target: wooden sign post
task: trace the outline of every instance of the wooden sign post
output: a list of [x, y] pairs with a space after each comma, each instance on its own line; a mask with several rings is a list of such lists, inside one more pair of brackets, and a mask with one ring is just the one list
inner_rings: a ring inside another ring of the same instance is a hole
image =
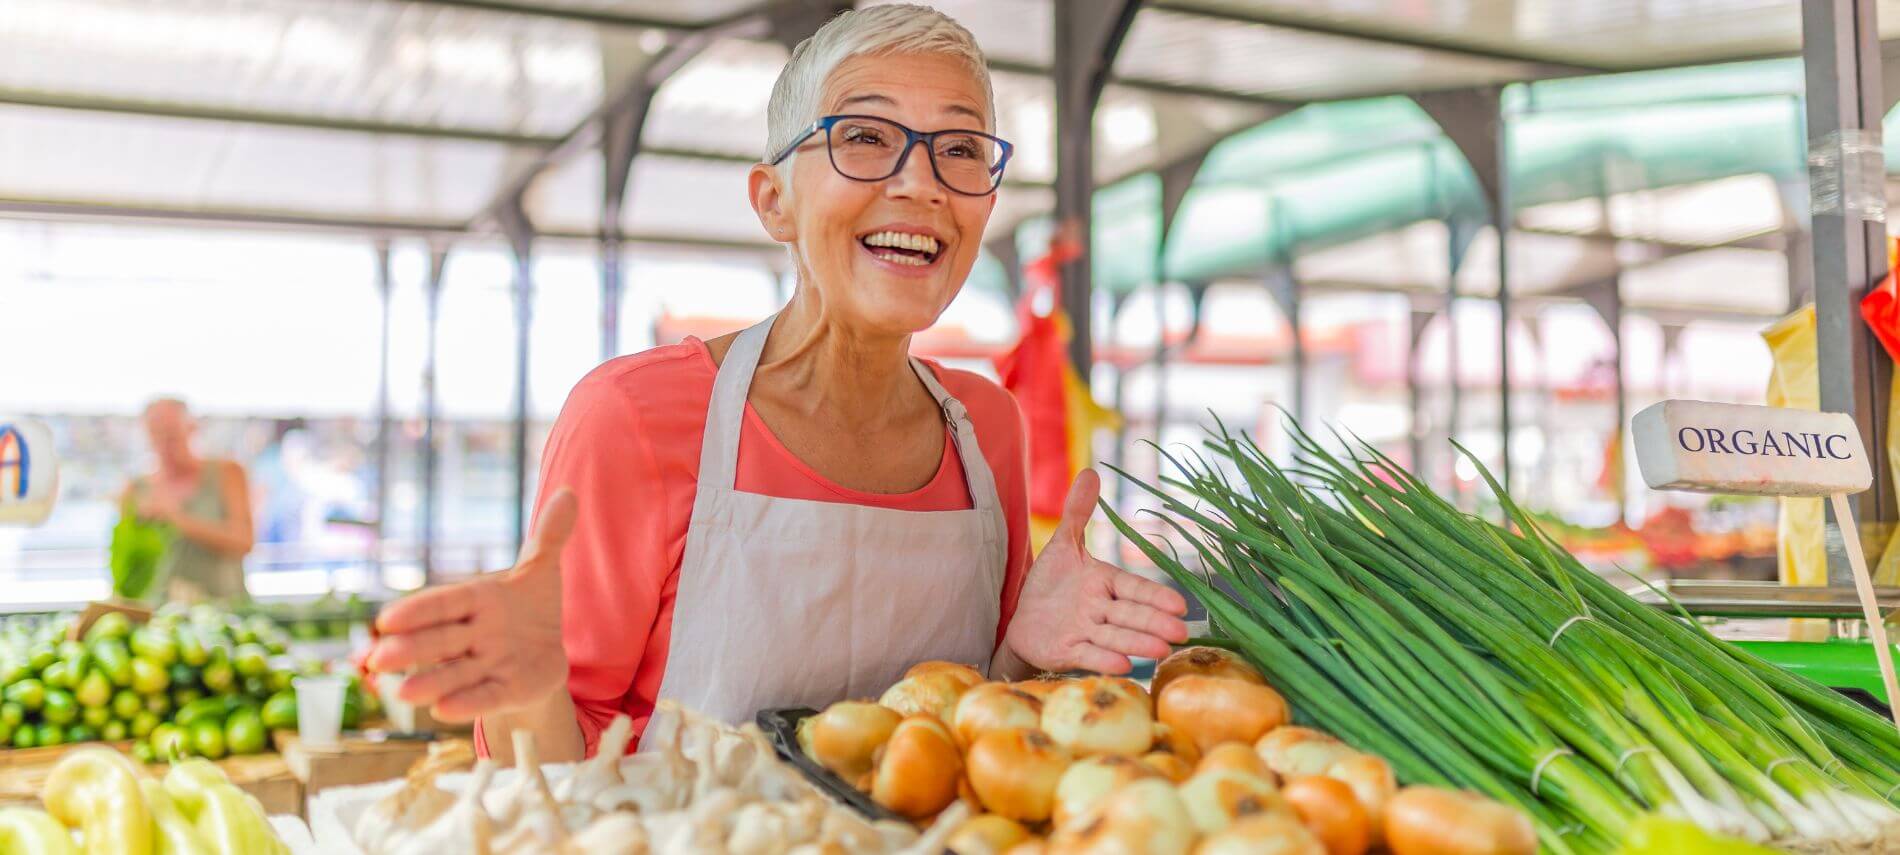
[[1834, 511], [1895, 722], [1900, 729], [1900, 681], [1896, 680], [1891, 645], [1875, 597], [1872, 579], [1847, 497], [1872, 487], [1872, 468], [1854, 419], [1847, 414], [1678, 400], [1657, 403], [1637, 414], [1632, 423], [1638, 463], [1647, 484], [1653, 489], [1716, 493], [1790, 496], [1827, 496]]

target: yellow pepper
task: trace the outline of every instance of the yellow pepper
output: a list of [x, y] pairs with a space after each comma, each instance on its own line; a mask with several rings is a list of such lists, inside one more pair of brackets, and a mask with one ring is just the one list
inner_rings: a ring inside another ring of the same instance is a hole
[[158, 780], [142, 779], [140, 785], [153, 817], [155, 834], [154, 855], [209, 855], [212, 851], [192, 823], [177, 806]]
[[1639, 818], [1632, 826], [1616, 855], [1774, 855], [1775, 850], [1759, 847], [1739, 839], [1718, 835], [1704, 830], [1688, 821], [1651, 814]]
[[70, 831], [46, 812], [32, 808], [15, 807], [0, 809], [0, 855], [79, 855], [80, 850], [74, 843]]
[[52, 818], [81, 831], [86, 855], [152, 855], [152, 818], [139, 785], [140, 771], [128, 758], [109, 748], [95, 747], [71, 750], [53, 767], [42, 789], [41, 798]]
[[164, 789], [182, 814], [190, 819], [199, 837], [215, 855], [277, 855], [288, 852], [288, 847], [277, 838], [259, 804], [251, 797], [232, 785], [214, 765], [204, 759], [192, 759], [174, 765], [164, 780]]

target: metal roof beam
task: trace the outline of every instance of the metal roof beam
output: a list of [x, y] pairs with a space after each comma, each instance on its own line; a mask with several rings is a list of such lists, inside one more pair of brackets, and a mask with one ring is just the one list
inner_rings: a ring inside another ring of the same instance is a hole
[[[124, 222], [332, 232], [384, 236], [403, 236], [453, 238], [472, 234], [464, 222], [450, 220], [310, 214], [242, 208], [187, 208], [66, 200], [0, 197], [0, 217], [66, 220], [88, 222]], [[678, 246], [752, 252], [782, 252], [782, 246], [772, 242], [729, 240], [696, 236], [622, 231], [617, 236], [622, 243], [658, 246]], [[571, 231], [543, 228], [533, 234], [537, 240], [595, 243], [600, 235], [591, 231]]]
[[560, 138], [555, 136], [364, 119], [335, 118], [303, 114], [197, 105], [169, 104], [92, 95], [43, 93], [0, 87], [0, 104], [84, 112], [123, 114], [160, 118], [211, 121], [332, 131], [542, 147], [558, 143]]
[[1530, 65], [1538, 69], [1537, 77], [1553, 77], [1603, 73], [1616, 70], [1598, 65], [1582, 64], [1527, 52], [1473, 43], [1469, 41], [1424, 34], [1399, 27], [1363, 28], [1314, 15], [1258, 9], [1242, 12], [1208, 6], [1194, 0], [1150, 0], [1149, 9], [1232, 23], [1262, 25], [1276, 28], [1456, 55], [1468, 58]]
[[656, 29], [665, 31], [688, 32], [705, 28], [706, 24], [627, 14], [600, 9], [560, 7], [518, 0], [397, 0], [405, 5], [435, 7], [568, 21], [604, 26]]

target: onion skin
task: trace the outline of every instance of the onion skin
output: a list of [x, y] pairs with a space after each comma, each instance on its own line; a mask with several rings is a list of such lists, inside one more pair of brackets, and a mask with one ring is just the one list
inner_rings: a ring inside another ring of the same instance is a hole
[[1071, 763], [1071, 756], [1045, 734], [1033, 729], [1014, 729], [987, 732], [971, 745], [965, 758], [971, 786], [983, 806], [992, 813], [1016, 821], [1036, 824], [1045, 821], [1053, 814], [1057, 787]]
[[985, 682], [982, 672], [967, 664], [935, 660], [916, 663], [904, 675], [904, 679], [938, 673], [948, 674], [966, 690]]
[[1005, 683], [985, 683], [967, 690], [959, 699], [955, 708], [953, 727], [960, 745], [971, 746], [984, 732], [1020, 728], [1040, 728], [1042, 700], [1022, 692]]
[[1327, 850], [1295, 817], [1285, 814], [1271, 814], [1250, 817], [1236, 822], [1224, 831], [1203, 838], [1193, 851], [1193, 855], [1328, 855]]
[[1388, 848], [1395, 855], [1533, 855], [1537, 848], [1535, 831], [1528, 818], [1519, 811], [1475, 793], [1427, 787], [1408, 787], [1392, 798], [1386, 809], [1385, 835]]
[[1178, 755], [1163, 751], [1155, 751], [1141, 757], [1141, 762], [1154, 770], [1173, 783], [1178, 784], [1188, 779], [1194, 772], [1194, 768]]
[[1168, 685], [1181, 676], [1192, 674], [1232, 678], [1267, 686], [1266, 680], [1254, 667], [1238, 654], [1222, 648], [1203, 646], [1182, 648], [1162, 660], [1156, 667], [1149, 691], [1158, 698]]
[[871, 770], [876, 750], [886, 742], [903, 717], [885, 706], [862, 701], [843, 701], [832, 705], [819, 714], [800, 723], [799, 731], [800, 741], [809, 756], [849, 782]]
[[1049, 696], [1059, 689], [1073, 680], [1057, 677], [1040, 677], [1027, 680], [1009, 683], [1011, 688], [1046, 702]]
[[1148, 706], [1110, 678], [1085, 678], [1071, 682], [1055, 691], [1044, 703], [1040, 728], [1077, 757], [1111, 754], [1138, 756], [1147, 752], [1153, 744], [1154, 722]]
[[1395, 776], [1390, 766], [1383, 758], [1356, 752], [1332, 763], [1324, 773], [1325, 777], [1337, 780], [1345, 784], [1365, 810], [1372, 830], [1371, 842], [1376, 845], [1384, 840], [1384, 827], [1388, 806], [1398, 789]]
[[1021, 824], [1008, 818], [992, 814], [976, 815], [963, 823], [948, 839], [947, 848], [957, 855], [1002, 855], [1018, 845], [1033, 838], [1030, 832]]
[[1123, 690], [1125, 694], [1139, 701], [1148, 708], [1150, 719], [1155, 715], [1155, 697], [1134, 680], [1124, 677], [1106, 677], [1105, 679]]
[[1166, 751], [1179, 757], [1190, 765], [1197, 764], [1201, 758], [1201, 752], [1186, 735], [1178, 732], [1164, 723], [1157, 722], [1154, 727], [1154, 738], [1152, 747], [1156, 750]]
[[1211, 834], [1224, 830], [1239, 820], [1250, 816], [1288, 812], [1288, 806], [1271, 781], [1248, 773], [1226, 768], [1216, 768], [1196, 773], [1180, 786], [1179, 795], [1198, 830], [1204, 834]]
[[907, 677], [892, 685], [880, 698], [878, 703], [908, 717], [919, 715], [933, 716], [947, 725], [952, 721], [958, 700], [967, 687], [963, 683], [964, 675], [954, 670], [939, 669], [915, 676]]
[[1030, 839], [1022, 842], [1007, 850], [1006, 855], [1047, 855], [1047, 845], [1045, 840], [1033, 837]]
[[1321, 776], [1312, 776], [1293, 780], [1281, 789], [1282, 795], [1302, 822], [1324, 846], [1329, 855], [1362, 855], [1370, 846], [1372, 834], [1372, 821], [1350, 788], [1341, 781]]
[[1229, 742], [1216, 746], [1203, 757], [1195, 767], [1195, 773], [1217, 768], [1231, 769], [1259, 777], [1270, 783], [1278, 784], [1279, 779], [1266, 762], [1254, 750], [1243, 743], [1233, 743]]
[[1252, 744], [1269, 732], [1287, 723], [1289, 712], [1286, 701], [1278, 692], [1267, 686], [1236, 679], [1189, 674], [1175, 679], [1159, 697], [1157, 707], [1159, 720], [1176, 732], [1184, 734], [1203, 754], [1224, 742], [1236, 741]]
[[1109, 793], [1128, 783], [1149, 778], [1162, 779], [1160, 774], [1142, 762], [1121, 754], [1078, 759], [1065, 771], [1057, 785], [1055, 806], [1053, 816], [1055, 827], [1059, 829], [1070, 825], [1086, 814]]
[[901, 722], [880, 752], [871, 788], [873, 801], [913, 821], [932, 816], [956, 800], [963, 769], [962, 757], [949, 730], [939, 721], [929, 716], [912, 716]]
[[1120, 787], [1073, 826], [1058, 829], [1049, 839], [1046, 855], [1120, 855], [1124, 853], [1145, 853], [1149, 855], [1187, 855], [1195, 837], [1195, 827], [1173, 786], [1158, 778], [1138, 780]]
[[1314, 729], [1290, 725], [1274, 728], [1255, 742], [1255, 750], [1275, 773], [1286, 779], [1323, 774], [1336, 762], [1359, 753], [1329, 734]]

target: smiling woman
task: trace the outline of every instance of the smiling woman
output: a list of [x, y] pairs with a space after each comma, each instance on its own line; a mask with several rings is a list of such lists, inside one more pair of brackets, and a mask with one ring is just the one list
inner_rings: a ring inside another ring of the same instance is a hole
[[1099, 492], [1099, 477], [1086, 470], [1077, 478], [1055, 537], [1031, 565], [1022, 417], [1011, 395], [984, 378], [910, 357], [911, 337], [933, 325], [962, 288], [976, 259], [1011, 147], [996, 135], [987, 67], [968, 32], [936, 10], [887, 4], [838, 16], [797, 48], [772, 91], [767, 158], [749, 172], [749, 199], [767, 233], [788, 247], [798, 279], [792, 299], [776, 314], [746, 331], [653, 349], [604, 363], [574, 388], [546, 444], [534, 535], [514, 569], [409, 597], [381, 612], [370, 668], [411, 672], [398, 694], [449, 719], [481, 718], [477, 745], [506, 757], [509, 730], [530, 729], [554, 762], [591, 754], [603, 724], [625, 711], [642, 727], [661, 697], [730, 721], [748, 720], [760, 709], [874, 696], [918, 660], [963, 661], [1002, 679], [1041, 670], [1128, 671], [1130, 656], [1160, 657], [1187, 635], [1180, 595], [1089, 556], [1081, 535]]

